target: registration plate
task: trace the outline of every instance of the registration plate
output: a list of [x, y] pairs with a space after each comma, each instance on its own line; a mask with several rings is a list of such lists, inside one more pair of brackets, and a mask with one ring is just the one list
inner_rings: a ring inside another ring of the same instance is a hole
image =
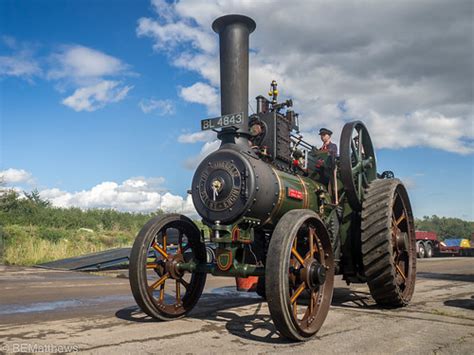
[[222, 128], [226, 127], [237, 126], [241, 125], [243, 122], [243, 112], [240, 113], [230, 114], [219, 117], [201, 120], [201, 130], [205, 130]]

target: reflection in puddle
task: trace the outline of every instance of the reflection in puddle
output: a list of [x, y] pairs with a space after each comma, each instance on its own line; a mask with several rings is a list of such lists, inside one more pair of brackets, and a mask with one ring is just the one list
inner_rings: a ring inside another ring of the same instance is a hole
[[227, 287], [223, 287], [215, 288], [207, 292], [203, 293], [203, 295], [215, 295], [233, 297], [249, 298], [256, 299], [261, 299], [261, 297], [254, 292], [245, 292], [237, 291], [235, 286], [225, 286]]
[[59, 310], [74, 307], [81, 307], [97, 305], [110, 302], [117, 301], [127, 301], [132, 300], [131, 296], [121, 295], [123, 296], [108, 296], [91, 298], [81, 299], [76, 299], [60, 301], [44, 302], [32, 303], [24, 305], [12, 304], [4, 305], [0, 305], [0, 315], [15, 314], [20, 313], [41, 312]]

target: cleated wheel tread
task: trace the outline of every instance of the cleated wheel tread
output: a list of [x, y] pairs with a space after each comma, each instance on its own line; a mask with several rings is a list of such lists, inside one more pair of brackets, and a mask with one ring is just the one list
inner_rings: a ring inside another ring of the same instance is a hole
[[388, 307], [399, 307], [408, 304], [413, 294], [416, 274], [416, 249], [413, 216], [407, 193], [402, 183], [397, 179], [381, 179], [372, 181], [365, 190], [365, 196], [363, 204], [361, 228], [362, 232], [362, 256], [365, 273], [370, 291], [372, 296], [378, 304]]

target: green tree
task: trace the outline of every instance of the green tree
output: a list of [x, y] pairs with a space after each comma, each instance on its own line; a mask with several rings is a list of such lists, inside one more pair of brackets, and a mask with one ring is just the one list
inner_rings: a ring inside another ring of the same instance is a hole
[[36, 188], [29, 193], [27, 192], [23, 192], [25, 197], [34, 204], [40, 207], [46, 207], [51, 206], [51, 202], [49, 200], [43, 199], [42, 199], [38, 190]]
[[417, 230], [430, 231], [437, 233], [439, 238], [443, 240], [443, 239], [453, 237], [471, 239], [474, 232], [474, 222], [470, 221], [465, 221], [458, 218], [443, 217], [439, 217], [436, 215], [430, 216], [432, 217], [425, 216], [421, 219], [417, 219], [415, 222], [415, 226]]

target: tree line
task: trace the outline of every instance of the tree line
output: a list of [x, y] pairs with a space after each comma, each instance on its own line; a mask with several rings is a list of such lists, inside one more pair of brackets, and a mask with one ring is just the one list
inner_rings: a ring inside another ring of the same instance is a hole
[[[151, 218], [164, 212], [159, 210], [149, 213], [140, 213], [122, 212], [110, 209], [90, 209], [84, 210], [74, 207], [67, 208], [53, 207], [49, 201], [42, 198], [37, 190], [21, 194], [15, 190], [3, 189], [0, 193], [0, 225], [12, 225], [35, 226], [68, 229], [88, 228], [95, 230], [117, 230], [135, 233]], [[430, 217], [426, 216], [415, 220], [415, 226], [417, 230], [429, 231], [437, 233], [438, 237], [442, 239], [453, 237], [470, 239], [474, 231], [474, 222], [457, 218], [441, 217], [434, 215]]]
[[422, 231], [428, 231], [435, 232], [438, 236], [439, 239], [443, 240], [449, 238], [462, 238], [469, 239], [473, 236], [474, 230], [474, 221], [467, 221], [457, 218], [443, 217], [439, 217], [434, 215], [430, 217], [425, 215], [422, 219], [415, 219], [415, 225], [416, 229]]
[[65, 208], [56, 207], [52, 206], [51, 202], [42, 198], [37, 190], [21, 194], [14, 190], [4, 190], [0, 192], [0, 224], [4, 226], [7, 225], [36, 226], [72, 230], [81, 228], [85, 228], [95, 230], [116, 230], [132, 232], [136, 233], [150, 218], [163, 212], [159, 210], [152, 213], [140, 213], [122, 212], [111, 209], [90, 209], [84, 210], [75, 207]]

